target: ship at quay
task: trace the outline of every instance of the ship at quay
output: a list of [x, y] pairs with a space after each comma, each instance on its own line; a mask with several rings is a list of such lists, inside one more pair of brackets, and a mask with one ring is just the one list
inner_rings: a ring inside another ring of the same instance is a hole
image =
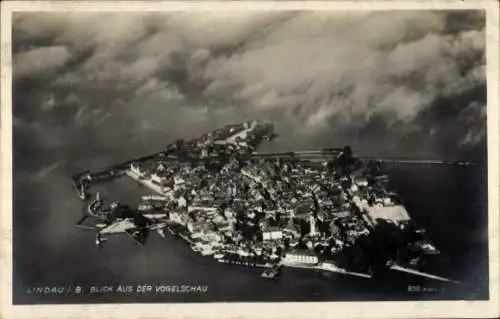
[[[262, 154], [256, 151], [262, 142], [271, 142], [277, 135], [271, 122], [248, 121], [241, 123], [228, 125], [189, 141], [178, 140], [156, 153], [100, 169], [81, 172], [72, 176], [73, 185], [80, 199], [89, 201], [87, 214], [77, 223], [77, 227], [96, 232], [96, 246], [104, 247], [107, 235], [126, 234], [139, 245], [145, 245], [150, 231], [165, 237], [164, 230], [185, 240], [193, 251], [222, 263], [263, 268], [262, 278], [278, 279], [282, 267], [301, 268], [369, 279], [382, 277], [393, 271], [403, 272], [433, 280], [449, 282], [453, 280], [429, 273], [425, 269], [427, 258], [435, 258], [440, 252], [424, 229], [413, 221], [401, 198], [389, 188], [389, 177], [382, 172], [381, 163], [400, 161], [413, 164], [473, 165], [467, 162], [456, 162], [361, 158], [355, 156], [350, 147], [284, 153]], [[131, 178], [144, 185], [145, 193], [139, 206], [134, 208], [91, 194], [91, 186], [102, 181], [123, 176]]]

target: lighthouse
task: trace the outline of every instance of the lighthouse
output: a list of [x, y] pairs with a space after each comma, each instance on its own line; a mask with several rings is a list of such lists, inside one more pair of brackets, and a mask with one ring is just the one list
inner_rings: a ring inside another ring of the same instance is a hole
[[80, 192], [79, 197], [83, 200], [87, 199], [87, 194], [86, 189], [84, 184], [82, 183], [80, 186]]

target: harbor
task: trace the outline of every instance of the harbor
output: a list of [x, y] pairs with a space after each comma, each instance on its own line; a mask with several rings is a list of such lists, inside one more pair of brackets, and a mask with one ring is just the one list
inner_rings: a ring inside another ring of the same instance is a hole
[[[107, 225], [97, 235], [125, 232], [143, 247], [150, 229], [163, 236], [163, 229], [186, 242], [193, 252], [223, 262], [246, 266], [267, 265], [272, 268], [290, 267], [371, 279], [374, 271], [391, 270], [442, 281], [455, 281], [419, 270], [427, 255], [436, 255], [440, 253], [424, 229], [417, 227], [397, 194], [388, 189], [388, 176], [381, 171], [380, 163], [386, 160], [365, 162], [353, 155], [350, 147], [278, 154], [278, 158], [256, 153], [256, 147], [274, 133], [270, 124], [251, 121], [225, 127], [190, 141], [178, 141], [157, 154], [111, 166], [109, 174], [104, 168], [92, 173], [76, 174], [87, 196], [91, 183], [114, 176], [127, 176], [148, 189], [136, 211], [128, 206], [121, 208], [125, 213], [116, 213], [118, 205], [114, 202], [106, 209], [98, 198], [88, 205], [89, 215], [96, 217], [106, 216]], [[385, 247], [388, 251], [379, 257], [374, 245]], [[268, 270], [262, 277], [276, 277], [277, 273]], [[397, 246], [386, 239], [388, 235], [400, 242]], [[103, 239], [99, 236], [95, 242], [100, 245]], [[316, 161], [319, 157], [323, 158], [319, 166]]]

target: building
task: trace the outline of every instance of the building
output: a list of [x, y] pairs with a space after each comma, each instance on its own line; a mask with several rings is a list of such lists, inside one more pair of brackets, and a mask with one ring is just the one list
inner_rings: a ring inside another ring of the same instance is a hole
[[130, 165], [130, 171], [135, 174], [141, 177], [142, 177], [146, 175], [146, 171], [141, 168], [138, 164], [132, 163]]
[[234, 223], [228, 222], [224, 222], [217, 225], [217, 227], [219, 232], [223, 232], [232, 231], [234, 230]]
[[312, 253], [305, 251], [291, 251], [286, 253], [285, 257], [281, 260], [284, 265], [291, 264], [303, 264], [314, 265], [318, 263], [319, 261], [318, 257], [313, 253]]
[[368, 182], [367, 177], [363, 175], [364, 176], [357, 176], [353, 178], [353, 183], [361, 187], [366, 187], [368, 186]]
[[171, 221], [177, 223], [182, 224], [182, 222], [181, 215], [179, 213], [175, 212], [170, 212], [169, 216], [170, 220]]
[[300, 232], [294, 224], [292, 218], [290, 218], [287, 223], [286, 227], [284, 228], [284, 232], [285, 232], [294, 238], [299, 238], [300, 236]]
[[142, 212], [148, 212], [153, 210], [153, 206], [148, 204], [142, 204], [138, 206], [138, 210]]
[[145, 201], [160, 202], [164, 203], [168, 202], [168, 201], [165, 196], [155, 195], [149, 195], [145, 196], [142, 196], [142, 200]]
[[375, 223], [377, 219], [389, 220], [398, 223], [402, 221], [407, 221], [411, 219], [405, 207], [401, 205], [396, 205], [392, 206], [376, 206], [364, 207], [367, 214]]
[[205, 222], [199, 221], [190, 220], [187, 224], [186, 226], [189, 232], [193, 233], [198, 232], [199, 232], [203, 229], [204, 223]]
[[183, 208], [187, 207], [187, 200], [182, 196], [180, 196], [177, 201], [178, 206], [179, 208]]
[[204, 232], [201, 237], [202, 240], [206, 242], [213, 243], [219, 242], [222, 240], [222, 236], [216, 232], [212, 231], [207, 231], [209, 232]]
[[262, 237], [263, 241], [272, 240], [278, 240], [282, 239], [283, 235], [282, 231], [280, 228], [276, 227], [269, 227], [262, 231]]
[[166, 179], [166, 177], [165, 176], [161, 176], [157, 173], [153, 173], [152, 175], [151, 173], [151, 181], [156, 184], [161, 186], [162, 185], [165, 183]]

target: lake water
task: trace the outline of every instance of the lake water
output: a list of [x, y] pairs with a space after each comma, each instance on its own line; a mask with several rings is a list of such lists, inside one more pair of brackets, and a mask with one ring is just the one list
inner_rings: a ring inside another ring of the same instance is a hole
[[[71, 187], [70, 175], [84, 168], [105, 165], [125, 158], [105, 156], [77, 160], [54, 155], [43, 158], [15, 158], [14, 186], [13, 299], [15, 304], [52, 303], [157, 302], [269, 301], [421, 300], [426, 299], [487, 299], [488, 293], [486, 175], [482, 168], [408, 165], [388, 165], [384, 168], [391, 177], [392, 185], [403, 199], [412, 217], [428, 231], [442, 253], [439, 259], [428, 266], [435, 274], [461, 281], [460, 285], [438, 283], [395, 272], [383, 281], [378, 281], [298, 270], [285, 269], [279, 281], [267, 281], [260, 278], [261, 270], [221, 264], [211, 258], [198, 256], [181, 240], [167, 235], [164, 239], [152, 233], [143, 249], [124, 235], [112, 236], [102, 249], [95, 248], [93, 233], [78, 230], [74, 226], [86, 209], [85, 202], [80, 201]], [[130, 179], [124, 178], [91, 189], [100, 191], [102, 197], [134, 205], [148, 190]], [[29, 294], [28, 288], [77, 285], [88, 291], [91, 286], [135, 286], [131, 293]], [[181, 285], [208, 286], [207, 292], [177, 293], [136, 293], [136, 285]], [[418, 285], [429, 290], [425, 293], [408, 293], [408, 285]]]

